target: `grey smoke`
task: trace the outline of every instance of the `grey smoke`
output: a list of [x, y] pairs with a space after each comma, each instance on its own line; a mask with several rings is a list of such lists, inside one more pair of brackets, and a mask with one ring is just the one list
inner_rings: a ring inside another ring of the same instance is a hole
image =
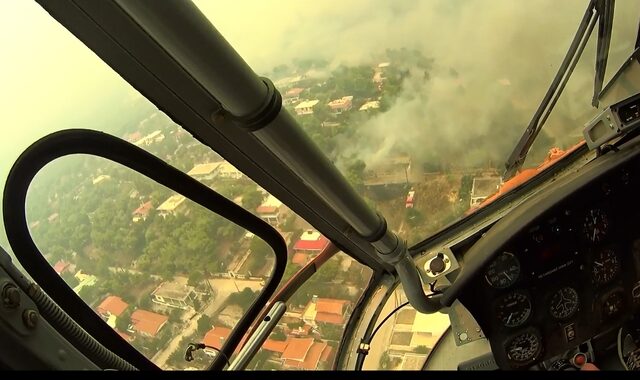
[[[222, 1], [197, 3], [214, 24], [257, 72], [267, 72], [274, 66], [292, 63], [295, 59], [318, 58], [327, 60], [332, 68], [339, 65], [372, 64], [387, 49], [416, 49], [434, 61], [429, 80], [424, 82], [422, 71], [413, 69], [402, 92], [389, 111], [381, 114], [360, 126], [355, 140], [342, 141], [336, 149], [344, 156], [355, 154], [369, 164], [382, 160], [400, 147], [419, 160], [431, 160], [435, 157], [462, 166], [484, 165], [489, 162], [503, 161], [525, 128], [551, 81], [567, 49], [589, 0], [537, 0], [533, 1], [489, 0], [414, 0], [284, 1], [273, 2]], [[595, 50], [594, 36], [544, 131], [557, 146], [565, 147], [579, 140], [581, 127], [596, 111], [590, 108]], [[631, 0], [617, 2], [610, 62], [607, 77], [632, 52], [640, 3]]]

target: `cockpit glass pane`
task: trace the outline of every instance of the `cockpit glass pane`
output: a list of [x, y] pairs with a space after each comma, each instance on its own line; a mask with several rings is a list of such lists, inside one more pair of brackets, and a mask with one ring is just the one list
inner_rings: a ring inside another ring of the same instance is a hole
[[[564, 58], [589, 2], [585, 0], [536, 0], [523, 3], [506, 0], [493, 1], [490, 7], [482, 0], [458, 1], [441, 0], [427, 1], [323, 1], [310, 6], [306, 2], [280, 1], [275, 4], [261, 1], [202, 1], [195, 3], [257, 73], [271, 78], [282, 94], [285, 107], [363, 196], [389, 219], [389, 226], [412, 244], [423, 239], [478, 208], [500, 188], [505, 161], [526, 128]], [[525, 168], [534, 168], [582, 140], [582, 126], [597, 112], [592, 105], [597, 26], [567, 87], [530, 152]], [[637, 31], [638, 4], [630, 0], [616, 2], [610, 61], [606, 79], [631, 52]], [[485, 186], [472, 186], [475, 180], [489, 184]]]
[[[163, 369], [205, 369], [244, 313], [272, 275], [275, 260], [268, 245], [245, 230], [135, 172], [107, 160], [74, 154], [47, 165], [33, 182], [26, 207], [30, 231], [37, 246], [70, 287], [125, 339]], [[50, 133], [68, 128], [84, 128], [105, 132], [134, 144], [194, 178], [267, 222], [281, 234], [289, 249], [285, 280], [330, 245], [330, 240], [216, 152], [201, 143], [143, 96], [35, 2], [2, 1], [0, 5], [0, 47], [3, 59], [0, 63], [0, 115], [6, 136], [0, 140], [0, 188], [4, 188], [5, 181], [13, 163], [30, 144]], [[346, 299], [353, 305], [368, 283], [371, 270], [343, 254], [336, 258], [313, 282], [318, 289], [342, 292], [334, 294], [315, 292], [320, 297]], [[194, 353], [194, 362], [184, 361], [185, 350], [189, 342], [212, 343], [213, 349]], [[0, 245], [11, 251], [2, 223]], [[154, 329], [144, 330], [135, 322], [152, 320]], [[347, 322], [350, 310], [343, 315]], [[351, 277], [356, 272], [363, 277]]]

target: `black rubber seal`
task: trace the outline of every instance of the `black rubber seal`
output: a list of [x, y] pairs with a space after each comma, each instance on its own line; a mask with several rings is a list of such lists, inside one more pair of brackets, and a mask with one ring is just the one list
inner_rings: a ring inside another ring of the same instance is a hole
[[226, 115], [237, 125], [252, 132], [257, 131], [267, 126], [275, 119], [282, 109], [282, 96], [270, 79], [263, 77], [259, 78], [264, 82], [267, 88], [267, 95], [263, 104], [257, 111], [248, 115], [240, 116], [228, 114]]
[[374, 231], [371, 235], [365, 236], [362, 237], [369, 242], [375, 242], [383, 238], [385, 234], [387, 231], [387, 224], [386, 220], [380, 213], [376, 211], [376, 215], [377, 215], [380, 222], [376, 231]]
[[126, 166], [175, 191], [213, 212], [250, 231], [264, 240], [273, 249], [276, 259], [272, 277], [267, 282], [265, 287], [236, 325], [220, 351], [224, 354], [217, 357], [231, 357], [246, 331], [275, 291], [283, 276], [287, 260], [287, 247], [281, 235], [268, 224], [211, 189], [151, 154], [136, 146], [118, 138], [101, 132], [79, 129], [58, 131], [37, 141], [22, 153], [11, 169], [4, 190], [3, 203], [4, 223], [9, 242], [16, 257], [25, 269], [47, 294], [92, 336], [107, 348], [141, 370], [160, 370], [157, 366], [126, 342], [93, 311], [64, 281], [52, 268], [32, 240], [26, 219], [25, 204], [28, 188], [36, 174], [48, 163], [63, 156], [74, 154], [87, 154], [102, 157]]

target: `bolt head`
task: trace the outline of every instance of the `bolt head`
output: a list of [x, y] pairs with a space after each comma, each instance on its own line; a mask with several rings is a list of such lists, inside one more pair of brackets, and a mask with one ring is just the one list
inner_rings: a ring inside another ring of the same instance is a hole
[[21, 299], [20, 291], [15, 284], [9, 283], [4, 286], [2, 290], [2, 302], [5, 307], [12, 308], [17, 308], [20, 304], [20, 297]]
[[27, 328], [33, 329], [37, 326], [39, 318], [39, 317], [38, 313], [34, 310], [32, 309], [28, 309], [23, 312], [22, 318], [23, 316], [23, 322]]

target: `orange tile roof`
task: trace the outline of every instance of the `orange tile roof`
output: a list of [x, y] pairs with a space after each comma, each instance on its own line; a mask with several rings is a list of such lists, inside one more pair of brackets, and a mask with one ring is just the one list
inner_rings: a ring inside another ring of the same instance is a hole
[[97, 308], [98, 313], [105, 315], [109, 314], [114, 315], [118, 317], [126, 310], [129, 305], [120, 298], [121, 297], [111, 295], [104, 299], [101, 303]]
[[286, 360], [300, 361], [300, 362], [304, 361], [310, 349], [314, 342], [314, 338], [289, 338], [287, 346], [282, 354], [281, 359]]
[[333, 324], [342, 324], [344, 321], [344, 317], [341, 315], [332, 314], [328, 313], [317, 313], [315, 319], [316, 322], [321, 322]]
[[332, 347], [327, 345], [327, 346], [322, 352], [322, 354], [319, 361], [326, 362], [331, 358], [332, 351]]
[[134, 210], [132, 214], [135, 215], [140, 215], [146, 217], [152, 209], [153, 207], [151, 200], [141, 205], [135, 210]]
[[231, 329], [224, 327], [217, 326], [219, 327], [214, 327], [206, 333], [203, 342], [206, 345], [217, 349], [221, 349], [225, 341], [231, 333]]
[[288, 344], [288, 340], [286, 341], [280, 341], [271, 339], [267, 339], [264, 343], [262, 347], [262, 349], [275, 352], [282, 353], [284, 352]]
[[57, 274], [61, 274], [68, 268], [70, 264], [64, 261], [60, 260], [61, 261], [56, 262], [54, 266], [53, 267]]
[[318, 313], [326, 313], [333, 314], [342, 315], [344, 311], [344, 306], [350, 301], [344, 300], [324, 298], [318, 298], [316, 302], [316, 309]]
[[162, 327], [168, 320], [167, 316], [148, 311], [147, 310], [137, 309], [132, 313], [131, 317], [131, 321], [133, 325], [133, 330], [152, 336], [155, 336]]
[[284, 360], [284, 365], [291, 368], [294, 368], [310, 370], [316, 369], [323, 354], [323, 353], [328, 346], [326, 342], [314, 342], [310, 347], [302, 361], [287, 359]]
[[256, 208], [256, 212], [259, 214], [271, 214], [275, 213], [278, 209], [278, 207], [272, 206], [266, 206], [262, 205]]

